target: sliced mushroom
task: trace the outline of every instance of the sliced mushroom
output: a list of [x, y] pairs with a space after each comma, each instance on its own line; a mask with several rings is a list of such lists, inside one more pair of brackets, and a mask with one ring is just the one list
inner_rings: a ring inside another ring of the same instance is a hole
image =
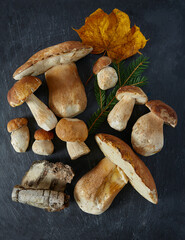
[[137, 104], [144, 104], [146, 103], [148, 99], [146, 95], [141, 89], [141, 88], [134, 86], [126, 86], [119, 88], [116, 94], [116, 97], [119, 101], [114, 107], [109, 114], [107, 120], [110, 126], [114, 129], [118, 131], [123, 131], [126, 127], [129, 119], [132, 113], [134, 105]]
[[101, 150], [104, 154], [107, 157], [115, 164], [121, 168], [127, 176], [131, 184], [135, 189], [139, 193], [146, 199], [151, 202], [155, 204], [157, 204], [158, 200], [158, 198], [156, 186], [153, 178], [149, 170], [144, 163], [140, 159], [125, 142], [118, 138], [114, 136], [106, 134], [96, 134], [95, 138]]
[[26, 152], [27, 149], [29, 144], [30, 137], [29, 130], [27, 126], [28, 120], [25, 118], [15, 118], [8, 122], [7, 127], [8, 132], [12, 133], [11, 134], [11, 143], [13, 147], [16, 152]]
[[39, 155], [50, 155], [52, 154], [54, 150], [54, 146], [51, 140], [54, 138], [54, 135], [52, 131], [46, 131], [42, 129], [38, 129], [35, 133], [34, 136], [35, 140], [32, 146], [32, 148], [33, 152]]
[[38, 88], [42, 83], [40, 79], [35, 77], [29, 76], [23, 78], [14, 84], [14, 85], [9, 91], [7, 97], [8, 103], [9, 101], [10, 106], [15, 107], [20, 105], [26, 102], [32, 113], [38, 125], [42, 128], [47, 131], [51, 130], [55, 127], [57, 123], [57, 119], [52, 111], [42, 102], [33, 94]]
[[21, 66], [14, 72], [13, 77], [16, 80], [20, 80], [22, 77], [30, 75], [35, 76], [39, 75], [45, 72], [54, 66], [58, 65], [62, 63], [67, 63], [74, 62], [85, 56], [91, 52], [94, 49], [90, 46], [85, 45], [78, 41], [67, 41], [69, 42], [64, 42], [57, 45], [52, 46], [42, 50], [33, 55], [30, 59]]
[[48, 70], [45, 74], [46, 81], [49, 89], [49, 106], [54, 113], [59, 117], [73, 117], [79, 114], [84, 111], [87, 105], [87, 99], [84, 86], [83, 85], [79, 76], [77, 68], [75, 63], [70, 63], [66, 64], [58, 65]]
[[170, 106], [159, 100], [152, 100], [148, 102], [147, 101], [146, 106], [149, 108], [150, 112], [144, 115], [137, 120], [133, 127], [131, 137], [132, 146], [136, 152], [144, 156], [150, 156], [160, 151], [163, 147], [164, 143], [163, 128], [163, 124], [166, 123], [174, 127], [177, 125], [177, 117], [176, 113]]
[[104, 158], [90, 171], [83, 176], [77, 183], [74, 190], [74, 197], [78, 205], [84, 212], [97, 215], [101, 214], [107, 210], [110, 206], [116, 196], [128, 182], [128, 179], [124, 172], [107, 158]]
[[76, 159], [80, 157], [89, 153], [91, 151], [90, 150], [84, 142], [87, 139], [88, 135], [88, 130], [86, 124], [81, 120], [77, 119], [63, 118], [58, 123], [56, 127], [56, 135], [63, 141], [67, 142], [67, 149], [70, 156], [72, 160]]

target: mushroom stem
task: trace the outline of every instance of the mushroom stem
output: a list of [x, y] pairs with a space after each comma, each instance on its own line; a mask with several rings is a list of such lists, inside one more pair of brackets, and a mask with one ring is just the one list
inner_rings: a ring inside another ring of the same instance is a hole
[[71, 159], [74, 160], [80, 157], [89, 153], [90, 151], [90, 150], [86, 144], [84, 143], [86, 142], [67, 142], [66, 144], [67, 150], [69, 154]]
[[136, 152], [144, 156], [150, 156], [158, 152], [162, 149], [164, 143], [163, 128], [164, 121], [151, 112], [149, 112], [138, 119], [136, 123], [134, 124], [131, 136], [131, 140], [132, 144], [133, 147]]
[[38, 126], [47, 131], [52, 130], [56, 125], [58, 121], [53, 112], [41, 101], [33, 94], [32, 94], [27, 98], [26, 102], [32, 113], [38, 125]]
[[13, 147], [16, 152], [26, 152], [27, 147], [28, 148], [30, 137], [29, 130], [27, 126], [26, 125], [16, 130], [11, 133], [11, 143]]
[[110, 126], [114, 129], [119, 131], [123, 131], [126, 128], [127, 124], [128, 121], [132, 113], [134, 105], [135, 105], [135, 99], [129, 96], [124, 96], [114, 107], [109, 114], [107, 120]]
[[54, 146], [51, 140], [35, 140], [32, 146], [32, 149], [35, 154], [47, 156], [47, 155], [51, 155], [52, 154], [54, 150]]

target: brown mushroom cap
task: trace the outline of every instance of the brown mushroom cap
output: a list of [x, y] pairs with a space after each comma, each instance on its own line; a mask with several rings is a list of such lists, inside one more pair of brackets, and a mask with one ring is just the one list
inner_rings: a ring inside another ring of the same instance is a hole
[[121, 100], [124, 96], [129, 96], [133, 98], [135, 98], [136, 102], [136, 104], [145, 104], [148, 100], [148, 99], [146, 95], [141, 88], [134, 86], [125, 86], [121, 87], [117, 90], [116, 95], [117, 100]]
[[7, 125], [7, 130], [8, 132], [12, 132], [18, 129], [19, 129], [24, 126], [27, 125], [28, 121], [26, 118], [17, 118], [10, 120]]
[[106, 56], [102, 56], [104, 57], [100, 57], [96, 62], [93, 67], [93, 72], [94, 74], [98, 74], [98, 72], [104, 68], [110, 65], [112, 62], [111, 58], [110, 58]]
[[145, 105], [149, 108], [150, 111], [160, 118], [166, 123], [174, 127], [177, 125], [177, 115], [174, 109], [171, 108], [171, 107], [160, 100], [150, 100], [152, 101], [148, 101]]
[[82, 120], [76, 119], [66, 118], [62, 118], [58, 123], [56, 127], [56, 133], [59, 138], [63, 141], [70, 142], [77, 142], [75, 141], [83, 142], [87, 139], [88, 135], [88, 130], [86, 125]]
[[20, 105], [23, 104], [30, 95], [35, 92], [42, 83], [40, 79], [36, 77], [31, 76], [28, 76], [24, 77], [13, 85], [13, 86], [9, 91], [7, 95], [7, 99], [10, 105], [10, 106], [15, 107]]
[[54, 137], [54, 135], [52, 131], [46, 131], [42, 129], [38, 129], [37, 131], [36, 129], [34, 136], [35, 140], [52, 140]]

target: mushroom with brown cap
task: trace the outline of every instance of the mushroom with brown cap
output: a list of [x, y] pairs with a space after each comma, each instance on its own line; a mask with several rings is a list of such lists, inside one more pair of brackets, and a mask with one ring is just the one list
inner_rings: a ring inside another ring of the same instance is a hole
[[58, 123], [56, 127], [56, 135], [63, 141], [67, 142], [67, 149], [70, 156], [72, 160], [74, 160], [80, 157], [89, 153], [91, 151], [90, 150], [86, 144], [83, 142], [87, 139], [88, 135], [88, 130], [86, 124], [81, 120], [77, 119], [63, 118]]
[[117, 195], [127, 183], [128, 179], [122, 169], [117, 166], [107, 158], [104, 158], [90, 171], [83, 176], [77, 183], [74, 190], [74, 197], [78, 205], [84, 212], [97, 215], [101, 214], [107, 210], [110, 206]]
[[46, 131], [42, 129], [38, 129], [35, 133], [34, 136], [35, 140], [32, 146], [32, 148], [33, 152], [39, 155], [46, 155], [44, 156], [50, 155], [52, 154], [54, 150], [54, 146], [51, 140], [54, 138], [54, 135], [52, 131]]
[[142, 90], [141, 88], [134, 86], [125, 86], [119, 88], [116, 93], [116, 97], [119, 101], [113, 108], [109, 114], [107, 120], [110, 126], [114, 129], [118, 131], [123, 131], [126, 127], [129, 119], [132, 113], [134, 105], [137, 104], [144, 104], [146, 103], [148, 99], [146, 95]]
[[150, 156], [160, 151], [163, 147], [164, 143], [163, 128], [163, 124], [165, 123], [170, 125], [174, 128], [177, 124], [177, 117], [176, 113], [170, 106], [159, 100], [152, 100], [148, 102], [147, 101], [146, 106], [149, 108], [150, 112], [144, 115], [137, 120], [133, 127], [131, 137], [132, 146], [136, 152], [144, 156]]
[[27, 126], [28, 120], [25, 118], [15, 118], [8, 122], [7, 127], [8, 132], [12, 133], [11, 134], [11, 143], [13, 147], [16, 152], [26, 152], [27, 149], [29, 144], [30, 137], [29, 130]]
[[146, 199], [151, 202], [155, 204], [157, 204], [158, 200], [158, 198], [156, 186], [153, 178], [149, 170], [144, 163], [132, 150], [125, 142], [118, 138], [114, 136], [106, 134], [102, 134], [100, 133], [95, 136], [96, 141], [98, 144], [101, 150], [104, 154], [107, 157], [115, 164], [121, 168], [127, 176], [131, 184], [135, 189], [139, 193]]
[[14, 85], [9, 91], [7, 95], [7, 99], [10, 105], [10, 106], [15, 107], [20, 105], [26, 102], [32, 113], [38, 125], [39, 126], [45, 130], [48, 131], [52, 129], [56, 126], [57, 122], [57, 119], [52, 111], [42, 102], [33, 94], [38, 88], [42, 83], [40, 79], [36, 77], [30, 76], [26, 76], [28, 77], [24, 77], [20, 80], [14, 84]]
[[100, 89], [105, 90], [109, 89], [115, 86], [118, 80], [118, 76], [115, 69], [109, 66], [110, 65], [112, 61], [111, 58], [107, 57], [108, 56], [103, 56], [98, 59], [94, 65], [93, 69], [93, 73], [97, 75], [97, 79], [98, 85], [100, 88]]
[[74, 62], [85, 56], [90, 53], [93, 49], [91, 46], [88, 46], [78, 41], [67, 41], [44, 49], [36, 53], [31, 57], [21, 66], [14, 72], [13, 77], [14, 79], [19, 80], [23, 77], [26, 76], [30, 75], [35, 76], [39, 75], [45, 72], [52, 67], [60, 64]]

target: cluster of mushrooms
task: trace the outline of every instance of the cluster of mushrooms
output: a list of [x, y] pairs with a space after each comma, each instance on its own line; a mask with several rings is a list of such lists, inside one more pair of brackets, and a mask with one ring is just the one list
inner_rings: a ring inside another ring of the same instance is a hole
[[[52, 131], [55, 127], [56, 134], [62, 141], [66, 142], [67, 150], [71, 159], [73, 160], [91, 152], [85, 142], [88, 136], [88, 130], [85, 122], [74, 117], [81, 113], [86, 109], [87, 103], [87, 99], [84, 87], [80, 79], [77, 68], [74, 62], [90, 53], [93, 49], [91, 47], [75, 41], [69, 41], [42, 50], [35, 54], [24, 64], [16, 70], [13, 76], [15, 80], [18, 80], [9, 91], [7, 97], [10, 106], [15, 107], [20, 105], [26, 102], [32, 113], [40, 129], [36, 130], [34, 136], [35, 140], [32, 146], [33, 152], [40, 155], [48, 155], [52, 154], [54, 150], [54, 146], [52, 142], [54, 135]], [[74, 198], [81, 209], [85, 212], [92, 214], [100, 214], [107, 210], [115, 197], [128, 182], [146, 199], [155, 204], [158, 202], [158, 198], [156, 186], [153, 178], [149, 170], [143, 162], [124, 141], [114, 136], [102, 133], [95, 136], [96, 141], [105, 156], [98, 164], [97, 166], [83, 176], [77, 183], [74, 190]], [[137, 120], [133, 127], [131, 137], [131, 142], [134, 150], [138, 153], [144, 156], [150, 156], [158, 152], [162, 149], [164, 143], [163, 130], [163, 124], [166, 123], [174, 127], [177, 125], [177, 116], [174, 110], [170, 106], [159, 100], [154, 100], [148, 101], [148, 97], [139, 87], [133, 86], [125, 86], [119, 88], [115, 95], [118, 102], [113, 108], [109, 114], [107, 119], [109, 126], [118, 131], [123, 131], [126, 127], [132, 113], [135, 104], [144, 104], [149, 108], [150, 112], [144, 115]], [[39, 179], [43, 179], [44, 168], [50, 164], [43, 162], [38, 162], [31, 167], [26, 176], [30, 176], [26, 184], [15, 186], [12, 195], [12, 200], [25, 203], [51, 211], [59, 211], [65, 207], [64, 201], [64, 189], [57, 188], [58, 193], [54, 192], [50, 195], [46, 194], [46, 198], [43, 199], [46, 190], [54, 191], [53, 182], [47, 188], [43, 188], [46, 183], [42, 182], [42, 187], [36, 184], [35, 190], [32, 185]], [[11, 142], [16, 152], [25, 152], [29, 144], [30, 137], [27, 118], [16, 118], [8, 122], [7, 128], [11, 135]], [[93, 72], [97, 77], [97, 82], [100, 89], [105, 90], [109, 89], [115, 86], [118, 80], [117, 72], [110, 65], [112, 62], [109, 57], [103, 56], [98, 59], [93, 68]], [[49, 108], [43, 103], [33, 94], [43, 82], [36, 76], [45, 73], [45, 77], [49, 90]], [[67, 177], [59, 174], [55, 174], [54, 182]], [[70, 183], [74, 175], [71, 168], [67, 165], [64, 167], [70, 169]], [[48, 169], [44, 180], [54, 168], [52, 164], [52, 170]], [[50, 206], [41, 203], [51, 201]], [[56, 194], [60, 195], [61, 199], [56, 198]], [[63, 174], [63, 164], [60, 168]], [[58, 122], [57, 117], [61, 118]], [[52, 206], [60, 206], [56, 208]], [[22, 195], [18, 196], [20, 192]]]

